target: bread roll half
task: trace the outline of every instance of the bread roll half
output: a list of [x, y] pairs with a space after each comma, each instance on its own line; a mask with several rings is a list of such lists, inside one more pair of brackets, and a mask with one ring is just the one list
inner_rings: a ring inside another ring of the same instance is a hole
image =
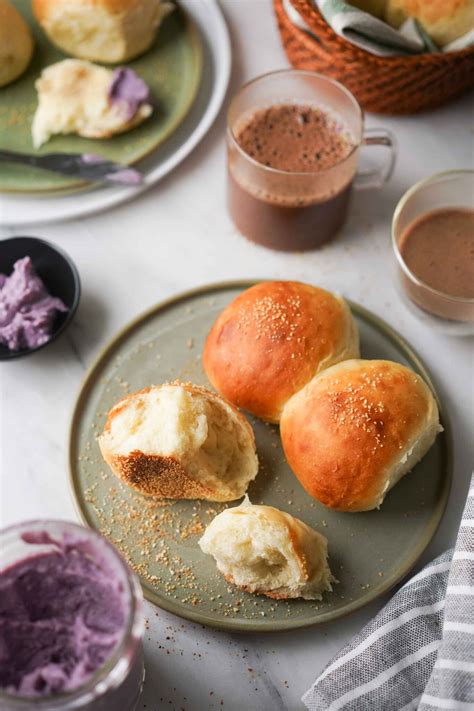
[[440, 430], [438, 407], [432, 392], [420, 376], [401, 364], [382, 360], [349, 360], [334, 366], [319, 375], [289, 401], [283, 412], [280, 428], [284, 451], [290, 466], [308, 493], [328, 507], [342, 511], [362, 511], [380, 507], [386, 494], [428, 451]]
[[[148, 86], [130, 68], [122, 68], [114, 71], [82, 60], [66, 59], [45, 68], [35, 83], [38, 94], [38, 106], [33, 119], [32, 128], [32, 136], [35, 147], [39, 147], [54, 135], [75, 133], [86, 138], [109, 138], [116, 134], [127, 131], [143, 122], [153, 112]], [[128, 101], [125, 97], [117, 100], [114, 96], [114, 87], [123, 73], [132, 78], [138, 90], [137, 100]]]
[[165, 0], [33, 0], [33, 9], [36, 17], [52, 42], [66, 53], [78, 58], [105, 63], [127, 62], [145, 52], [152, 44], [162, 20], [174, 6]]
[[277, 423], [286, 402], [321, 370], [344, 359], [358, 357], [359, 353], [358, 331], [349, 308], [344, 299], [320, 288], [298, 282], [276, 281], [257, 284], [244, 292], [231, 302], [217, 318], [207, 338], [203, 354], [203, 365], [209, 379], [216, 389], [234, 404], [265, 420]]
[[99, 436], [99, 444], [103, 457], [115, 474], [127, 484], [142, 493], [156, 498], [203, 499], [214, 501], [232, 501], [242, 496], [257, 473], [258, 465], [253, 431], [246, 419], [232, 406], [217, 395], [201, 387], [176, 382], [147, 388], [127, 396], [117, 403], [109, 413], [103, 433]]
[[241, 505], [226, 510], [216, 516], [207, 528], [199, 543], [202, 550], [215, 558], [218, 569], [228, 581], [249, 592], [261, 594], [277, 599], [302, 598], [310, 600], [321, 599], [323, 592], [333, 590], [330, 582], [334, 581], [327, 563], [327, 539], [301, 521], [286, 513], [270, 506], [252, 505], [247, 496]]

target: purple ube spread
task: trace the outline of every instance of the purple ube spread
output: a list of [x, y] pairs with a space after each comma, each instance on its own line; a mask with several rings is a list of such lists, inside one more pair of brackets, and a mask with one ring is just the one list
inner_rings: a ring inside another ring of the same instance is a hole
[[114, 70], [111, 85], [109, 91], [110, 100], [113, 104], [117, 104], [124, 107], [127, 120], [131, 120], [140, 107], [144, 104], [150, 102], [150, 92], [146, 83], [131, 69], [125, 67], [121, 67]]
[[61, 300], [50, 295], [41, 279], [36, 273], [30, 258], [26, 257], [17, 261], [14, 266], [13, 272], [9, 277], [0, 273], [0, 344], [6, 345], [10, 350], [14, 351], [26, 348], [34, 348], [44, 344], [51, 338], [56, 312], [67, 312], [67, 308]]
[[33, 697], [71, 691], [83, 685], [110, 656], [123, 636], [128, 609], [121, 584], [110, 569], [103, 568], [92, 559], [88, 541], [56, 543], [45, 533], [22, 536], [27, 543], [55, 543], [57, 551], [35, 555], [13, 565], [0, 573], [0, 687], [11, 694]]

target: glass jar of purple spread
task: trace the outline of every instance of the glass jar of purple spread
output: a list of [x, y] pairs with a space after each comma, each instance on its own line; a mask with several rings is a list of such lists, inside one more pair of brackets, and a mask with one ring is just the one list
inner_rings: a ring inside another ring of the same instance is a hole
[[78, 710], [97, 711], [132, 711], [136, 708], [143, 684], [144, 668], [142, 639], [144, 628], [141, 588], [135, 575], [111, 544], [95, 532], [71, 523], [56, 521], [34, 521], [20, 524], [0, 531], [0, 710], [5, 711], [67, 711]]

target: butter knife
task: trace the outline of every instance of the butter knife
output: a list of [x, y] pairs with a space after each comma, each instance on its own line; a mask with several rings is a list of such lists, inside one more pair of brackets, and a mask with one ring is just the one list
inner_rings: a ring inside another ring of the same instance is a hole
[[132, 186], [140, 185], [143, 181], [143, 175], [137, 170], [126, 165], [114, 162], [95, 154], [84, 154], [52, 153], [41, 155], [35, 155], [0, 149], [0, 160], [27, 165], [92, 182], [99, 182]]

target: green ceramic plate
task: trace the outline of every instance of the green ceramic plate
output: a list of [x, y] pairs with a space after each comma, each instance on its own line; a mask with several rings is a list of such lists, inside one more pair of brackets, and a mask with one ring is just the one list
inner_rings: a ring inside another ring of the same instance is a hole
[[[198, 32], [181, 10], [177, 9], [165, 19], [158, 33], [155, 43], [149, 51], [137, 59], [128, 63], [150, 86], [155, 105], [154, 114], [140, 126], [128, 132], [110, 139], [98, 140], [84, 139], [74, 135], [54, 137], [37, 151], [33, 147], [31, 137], [31, 125], [37, 102], [37, 97], [34, 82], [45, 67], [66, 57], [50, 43], [34, 19], [29, 0], [17, 0], [16, 5], [30, 24], [35, 38], [35, 53], [29, 68], [25, 74], [12, 84], [0, 89], [0, 147], [26, 152], [42, 154], [50, 152], [99, 153], [115, 161], [131, 164], [136, 162], [154, 150], [176, 129], [190, 107], [198, 89], [202, 68], [202, 48]], [[81, 185], [77, 180], [30, 168], [1, 162], [0, 167], [0, 190], [10, 192], [43, 192], [71, 190]]]
[[[290, 629], [333, 620], [364, 605], [392, 587], [408, 573], [433, 536], [445, 508], [450, 485], [451, 465], [449, 429], [443, 417], [444, 430], [426, 457], [388, 495], [381, 510], [354, 514], [333, 512], [314, 501], [304, 491], [285, 462], [277, 428], [253, 419], [261, 470], [249, 489], [251, 502], [270, 504], [292, 513], [327, 536], [329, 543], [330, 565], [339, 582], [322, 602], [300, 601], [274, 601], [242, 592], [228, 585], [217, 572], [212, 558], [201, 553], [197, 543], [202, 530], [225, 505], [194, 501], [155, 502], [134, 492], [117, 480], [102, 460], [95, 437], [102, 431], [107, 411], [122, 395], [150, 385], [179, 378], [207, 385], [200, 358], [205, 337], [220, 310], [251, 283], [239, 282], [198, 289], [158, 305], [127, 326], [103, 351], [85, 379], [72, 419], [69, 456], [74, 495], [84, 522], [103, 533], [121, 549], [141, 578], [145, 596], [159, 606], [178, 615], [208, 625], [241, 631]], [[404, 340], [381, 320], [353, 303], [352, 308], [360, 329], [363, 357], [392, 359], [411, 366], [430, 383], [425, 367]]]

